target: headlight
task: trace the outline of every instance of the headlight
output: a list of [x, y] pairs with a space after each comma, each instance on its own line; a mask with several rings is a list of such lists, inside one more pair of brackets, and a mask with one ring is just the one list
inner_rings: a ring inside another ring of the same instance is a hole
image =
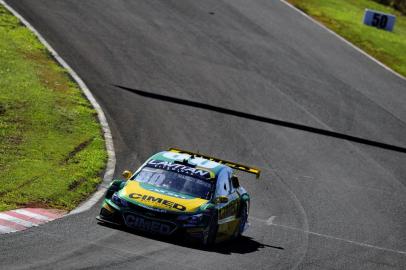
[[184, 222], [185, 224], [196, 225], [202, 221], [203, 219], [203, 214], [197, 214], [193, 215], [182, 215], [178, 217], [178, 220]]
[[119, 206], [127, 207], [128, 206], [128, 202], [125, 200], [120, 198], [118, 194], [117, 193], [116, 191], [112, 196], [111, 201], [112, 199], [112, 202]]

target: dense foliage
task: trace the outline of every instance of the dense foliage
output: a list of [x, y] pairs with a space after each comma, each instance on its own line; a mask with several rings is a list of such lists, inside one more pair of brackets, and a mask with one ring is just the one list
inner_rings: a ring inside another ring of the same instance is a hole
[[406, 14], [406, 0], [375, 0], [375, 1], [385, 5], [387, 5], [391, 6], [396, 9], [400, 11], [404, 14]]

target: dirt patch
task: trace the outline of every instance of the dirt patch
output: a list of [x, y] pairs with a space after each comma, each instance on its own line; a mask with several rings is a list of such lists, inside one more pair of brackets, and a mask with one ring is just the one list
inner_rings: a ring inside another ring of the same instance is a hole
[[65, 164], [69, 162], [69, 160], [73, 159], [77, 153], [78, 153], [87, 147], [93, 140], [93, 138], [90, 139], [83, 142], [77, 146], [76, 146], [74, 150], [70, 152], [66, 158], [61, 162], [61, 164]]
[[7, 142], [8, 142], [13, 145], [17, 145], [22, 143], [23, 141], [23, 140], [22, 136], [11, 136], [7, 138]]
[[25, 181], [16, 187], [13, 188], [13, 190], [9, 190], [1, 191], [0, 193], [0, 197], [1, 197], [7, 194], [8, 193], [13, 192], [13, 191], [21, 189], [30, 185], [34, 182], [40, 178], [38, 177], [34, 177], [30, 179]]
[[48, 206], [46, 202], [36, 201], [34, 202], [23, 203], [17, 204], [18, 209], [19, 208], [33, 208], [46, 209], [46, 211], [57, 215], [64, 215], [68, 212], [65, 210], [52, 208], [49, 206]]
[[38, 67], [39, 73], [38, 73], [41, 83], [51, 89], [58, 91], [66, 91], [69, 89], [69, 85], [66, 82], [67, 79], [62, 72], [57, 72], [49, 67], [52, 60], [51, 56], [46, 57], [43, 53], [29, 53], [25, 52], [24, 54], [25, 58], [35, 63]]
[[18, 204], [17, 203], [18, 207], [25, 208], [49, 208], [49, 206], [44, 202], [30, 202], [26, 203]]
[[6, 109], [4, 105], [0, 104], [0, 116], [4, 115], [6, 113]]
[[81, 178], [77, 180], [75, 180], [71, 183], [69, 185], [68, 189], [69, 191], [73, 191], [78, 188], [81, 184], [85, 182], [86, 180], [85, 178]]

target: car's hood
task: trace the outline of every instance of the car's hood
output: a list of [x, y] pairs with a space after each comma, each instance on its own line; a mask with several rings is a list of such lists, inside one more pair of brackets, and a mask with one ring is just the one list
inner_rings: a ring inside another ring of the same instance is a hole
[[165, 210], [182, 213], [193, 213], [199, 211], [200, 207], [209, 201], [199, 198], [193, 197], [179, 193], [174, 192], [147, 184], [134, 181], [128, 181], [125, 187], [120, 191], [119, 196], [131, 202], [140, 205], [157, 209]]

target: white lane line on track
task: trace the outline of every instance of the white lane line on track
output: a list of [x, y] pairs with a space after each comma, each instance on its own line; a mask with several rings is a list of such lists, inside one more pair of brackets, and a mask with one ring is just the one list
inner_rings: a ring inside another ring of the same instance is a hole
[[30, 217], [40, 220], [49, 221], [54, 219], [35, 213], [22, 209], [16, 209], [18, 210], [13, 210], [14, 212]]
[[25, 227], [29, 227], [38, 226], [37, 224], [27, 221], [11, 216], [3, 213], [0, 213], [0, 219], [1, 219], [15, 223], [16, 223]]
[[85, 83], [71, 67], [67, 63], [53, 48], [37, 30], [21, 15], [3, 0], [0, 0], [0, 3], [16, 17], [31, 31], [36, 35], [39, 40], [59, 63], [64, 68], [65, 68], [70, 75], [77, 83], [86, 97], [97, 112], [98, 117], [104, 136], [106, 149], [108, 154], [108, 159], [102, 183], [98, 187], [98, 191], [91, 196], [91, 197], [69, 213], [68, 215], [80, 213], [89, 210], [104, 194], [107, 185], [112, 179], [115, 171], [116, 159], [113, 141], [112, 134], [105, 115], [101, 107]]
[[304, 12], [297, 8], [293, 5], [289, 3], [284, 0], [279, 1], [283, 3], [296, 11], [314, 23], [321, 27], [327, 31], [331, 34], [335, 36], [348, 45], [365, 56], [379, 65], [396, 76], [406, 81], [406, 77], [395, 71], [377, 59], [373, 57], [352, 43], [335, 32], [316, 20]]
[[273, 216], [267, 219], [269, 220], [266, 221], [266, 225], [271, 226], [272, 225], [274, 220], [275, 220], [276, 216]]
[[272, 225], [274, 220], [276, 217], [277, 216], [271, 216], [266, 222], [266, 224], [270, 226], [271, 225]]
[[376, 249], [380, 250], [399, 254], [404, 255], [406, 255], [406, 251], [398, 250], [387, 248], [382, 247], [364, 243], [351, 240], [332, 236], [324, 234], [318, 233], [289, 226], [277, 224], [271, 223], [273, 224], [269, 224], [266, 222], [270, 219], [267, 220], [254, 217], [249, 217], [250, 219], [265, 223], [270, 226], [274, 226], [283, 228], [296, 231], [306, 233], [304, 234], [312, 235], [324, 238], [336, 240], [353, 244], [364, 247]]
[[2, 234], [14, 232], [18, 231], [18, 230], [8, 227], [0, 225], [0, 234]]

